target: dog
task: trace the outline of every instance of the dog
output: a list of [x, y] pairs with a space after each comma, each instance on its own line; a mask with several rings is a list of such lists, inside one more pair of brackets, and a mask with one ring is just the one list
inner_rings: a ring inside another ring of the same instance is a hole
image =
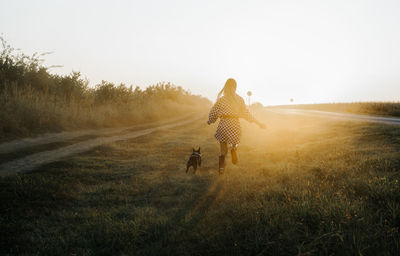
[[186, 173], [188, 173], [190, 167], [193, 166], [194, 170], [195, 173], [197, 169], [197, 166], [201, 166], [201, 159], [200, 146], [196, 151], [193, 147], [193, 151], [187, 163], [187, 166]]

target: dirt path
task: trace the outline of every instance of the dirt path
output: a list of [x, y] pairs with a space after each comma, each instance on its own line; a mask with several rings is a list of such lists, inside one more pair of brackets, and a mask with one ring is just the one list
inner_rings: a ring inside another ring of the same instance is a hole
[[154, 126], [186, 119], [193, 115], [193, 112], [184, 116], [177, 118], [148, 123], [134, 125], [132, 126], [120, 128], [91, 129], [71, 132], [51, 133], [44, 134], [37, 137], [15, 140], [5, 143], [0, 144], [0, 154], [5, 154], [27, 148], [62, 141], [66, 141], [83, 136], [91, 135], [96, 136], [102, 136], [106, 135], [119, 133], [133, 129], [138, 129], [151, 126]]
[[[53, 150], [45, 151], [37, 153], [18, 159], [0, 165], [0, 177], [4, 177], [10, 175], [18, 173], [22, 173], [33, 170], [42, 165], [57, 161], [66, 157], [87, 151], [95, 147], [117, 141], [130, 139], [149, 134], [157, 130], [173, 128], [191, 123], [205, 117], [203, 113], [192, 118], [155, 127], [129, 132], [125, 134], [91, 139], [68, 146]], [[54, 139], [61, 140], [61, 138], [71, 138], [71, 136], [82, 136], [82, 133], [79, 132], [68, 135], [55, 137], [42, 138], [43, 140], [37, 140], [37, 142], [42, 144]], [[122, 129], [115, 129], [111, 132], [115, 132], [119, 130], [126, 130], [131, 128], [124, 128]], [[170, 122], [176, 119], [168, 120]], [[14, 149], [19, 147], [15, 146]], [[112, 130], [106, 129], [110, 131]]]
[[393, 125], [400, 125], [400, 118], [391, 117], [369, 116], [367, 115], [351, 114], [332, 112], [313, 110], [288, 109], [274, 109], [276, 110], [269, 110], [276, 113], [284, 114], [299, 115], [317, 116], [316, 117], [330, 118], [342, 120], [360, 121], [371, 122], [381, 123]]

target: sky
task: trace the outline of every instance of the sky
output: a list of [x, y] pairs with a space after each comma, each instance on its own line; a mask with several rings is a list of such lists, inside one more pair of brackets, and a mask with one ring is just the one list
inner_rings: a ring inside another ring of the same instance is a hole
[[400, 1], [378, 0], [374, 1], [362, 0], [291, 0], [248, 0], [244, 1], [226, 0], [186, 0], [98, 1], [54, 0], [44, 1], [0, 0], [0, 33], [7, 42], [27, 54], [53, 52], [46, 56], [45, 66], [63, 65], [63, 67], [49, 69], [52, 73], [69, 74], [72, 70], [81, 72], [93, 86], [104, 80], [115, 83], [144, 87], [164, 81], [181, 86], [195, 94], [200, 94], [214, 101], [227, 78], [233, 77], [238, 83], [237, 93], [244, 97], [247, 91], [254, 93], [251, 100], [267, 105], [289, 104], [292, 97], [297, 104], [315, 103], [369, 101], [400, 101]]

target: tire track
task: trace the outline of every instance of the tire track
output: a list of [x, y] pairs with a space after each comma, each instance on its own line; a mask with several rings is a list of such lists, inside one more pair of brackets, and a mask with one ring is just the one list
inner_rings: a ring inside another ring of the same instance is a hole
[[28, 138], [16, 140], [0, 144], [0, 154], [6, 154], [23, 149], [36, 146], [53, 143], [57, 142], [70, 140], [72, 139], [89, 135], [96, 136], [102, 136], [110, 134], [114, 134], [119, 133], [133, 129], [138, 128], [155, 125], [160, 125], [188, 118], [189, 116], [193, 115], [193, 112], [182, 117], [166, 120], [164, 120], [148, 123], [139, 124], [131, 126], [120, 128], [91, 129], [85, 130], [68, 132], [52, 133], [45, 134], [34, 138]]
[[35, 169], [42, 165], [57, 161], [75, 154], [82, 153], [100, 145], [112, 143], [117, 141], [126, 140], [149, 134], [155, 131], [172, 128], [185, 125], [196, 121], [206, 116], [203, 113], [194, 118], [187, 120], [145, 129], [131, 132], [121, 135], [106, 137], [92, 139], [57, 149], [40, 152], [0, 165], [0, 177], [3, 177], [19, 173], [24, 173]]

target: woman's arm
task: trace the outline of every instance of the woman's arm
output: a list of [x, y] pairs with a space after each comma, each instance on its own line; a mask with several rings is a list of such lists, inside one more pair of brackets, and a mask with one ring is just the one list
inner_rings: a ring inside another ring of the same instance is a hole
[[266, 127], [266, 125], [265, 124], [260, 122], [257, 120], [255, 120], [255, 122], [260, 128], [265, 129]]
[[242, 103], [242, 107], [243, 111], [242, 112], [242, 116], [240, 116], [248, 121], [248, 122], [255, 123], [261, 128], [264, 129], [266, 128], [266, 126], [265, 124], [260, 122], [254, 117], [246, 106], [243, 99], [241, 99]]
[[215, 122], [217, 122], [215, 121], [219, 118], [220, 108], [220, 103], [218, 100], [213, 106], [210, 111], [209, 114], [209, 118], [207, 122], [208, 125], [209, 123], [209, 125]]

